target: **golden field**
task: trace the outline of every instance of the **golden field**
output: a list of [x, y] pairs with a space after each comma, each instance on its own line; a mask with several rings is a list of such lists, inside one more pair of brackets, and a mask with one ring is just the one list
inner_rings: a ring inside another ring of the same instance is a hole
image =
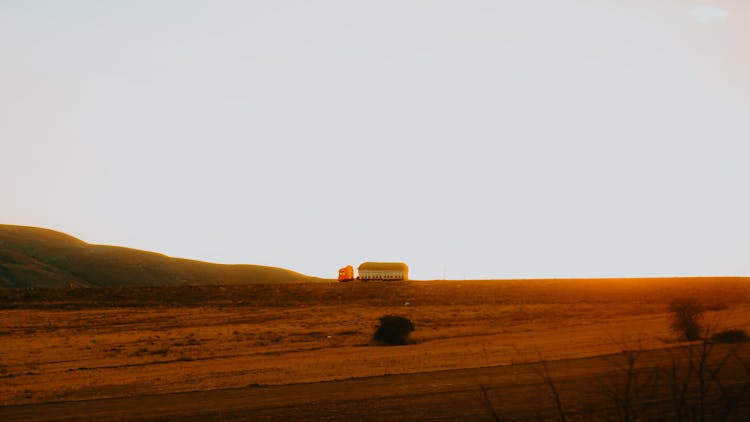
[[[670, 330], [668, 304], [675, 298], [688, 296], [700, 299], [709, 308], [705, 320], [714, 329], [738, 328], [750, 331], [750, 281], [746, 278], [679, 278], [675, 279], [522, 280], [493, 281], [419, 281], [376, 283], [316, 283], [265, 285], [0, 290], [0, 406], [7, 406], [236, 388], [276, 386], [398, 374], [422, 374], [454, 369], [508, 366], [540, 361], [564, 361], [631, 350], [669, 349], [682, 346]], [[372, 343], [371, 338], [379, 317], [388, 314], [404, 315], [416, 325], [409, 345], [388, 347]]]

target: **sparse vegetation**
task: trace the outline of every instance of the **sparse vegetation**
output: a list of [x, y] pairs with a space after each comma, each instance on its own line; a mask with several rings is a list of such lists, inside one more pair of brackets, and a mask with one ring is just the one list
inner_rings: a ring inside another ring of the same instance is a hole
[[[305, 383], [320, 382], [342, 394], [335, 411], [348, 411], [352, 421], [365, 410], [372, 419], [392, 419], [395, 406], [417, 419], [506, 420], [695, 420], [745, 420], [750, 411], [750, 343], [722, 344], [711, 341], [716, 326], [747, 329], [750, 323], [750, 289], [747, 279], [717, 280], [641, 280], [473, 281], [410, 282], [401, 285], [372, 283], [112, 288], [80, 289], [0, 289], [0, 329], [5, 369], [0, 370], [0, 416], [13, 405], [120, 397], [130, 403], [145, 395], [165, 394], [165, 401], [190, 402], [193, 396], [170, 395], [176, 392], [211, 391], [255, 385], [276, 385], [273, 391], [260, 388], [248, 394], [268, 394], [277, 416], [293, 408], [322, 414], [330, 410], [315, 387], [304, 394], [304, 407], [292, 391]], [[709, 341], [678, 345], [666, 336], [671, 320], [670, 302], [688, 294], [705, 304], [726, 303], [731, 311], [706, 309], [701, 335]], [[406, 338], [410, 347], [366, 347], [382, 315], [407, 317], [419, 328]], [[369, 401], [367, 408], [346, 402], [363, 396], [392, 398]], [[531, 350], [538, 350], [547, 362], [523, 358]], [[397, 376], [377, 379], [383, 373]], [[610, 339], [619, 334], [621, 342]]]
[[561, 422], [567, 422], [567, 416], [562, 403], [560, 396], [559, 390], [554, 379], [551, 374], [548, 366], [546, 360], [541, 360], [541, 374], [544, 381], [549, 388], [549, 392], [554, 400], [557, 412]]
[[402, 316], [392, 315], [387, 315], [380, 318], [380, 323], [373, 336], [373, 340], [389, 345], [402, 345], [407, 344], [408, 338], [411, 332], [414, 331], [414, 326], [410, 319]]
[[[516, 366], [511, 370], [517, 378], [527, 372], [536, 372], [542, 382], [534, 383], [534, 390], [527, 390], [527, 401], [537, 397], [537, 420], [567, 420], [569, 415], [579, 420], [614, 420], [626, 422], [644, 420], [706, 421], [748, 420], [750, 410], [747, 406], [750, 395], [750, 365], [746, 361], [747, 348], [743, 353], [737, 345], [731, 347], [714, 345], [706, 339], [699, 343], [678, 348], [658, 351], [626, 350], [620, 354], [604, 358], [609, 364], [599, 370], [602, 383], [594, 382], [592, 387], [581, 384], [567, 384], [567, 394], [563, 400], [558, 385], [563, 380], [552, 377], [548, 367], [550, 362], [543, 360]], [[494, 420], [516, 419], [517, 415], [506, 415], [495, 404], [501, 395], [496, 391], [502, 388], [508, 393], [507, 387], [493, 382], [479, 383], [482, 407], [488, 411]], [[555, 418], [550, 401], [543, 394], [546, 383], [557, 413]], [[589, 395], [598, 389], [601, 398], [597, 401], [591, 397], [582, 402], [579, 397]], [[661, 358], [648, 362], [640, 362], [642, 358], [650, 355], [649, 360], [656, 356]], [[570, 413], [564, 410], [569, 407], [577, 409]]]
[[493, 402], [491, 396], [491, 389], [490, 385], [480, 383], [479, 387], [481, 394], [480, 398], [480, 402], [484, 408], [486, 408], [494, 421], [498, 422], [502, 421]]
[[705, 311], [705, 306], [697, 300], [691, 297], [685, 297], [673, 300], [670, 304], [669, 309], [672, 315], [671, 329], [683, 340], [689, 341], [693, 341], [701, 339], [703, 334], [703, 315]]
[[750, 341], [750, 337], [746, 331], [741, 329], [730, 329], [715, 333], [711, 337], [711, 341], [718, 343], [737, 343]]

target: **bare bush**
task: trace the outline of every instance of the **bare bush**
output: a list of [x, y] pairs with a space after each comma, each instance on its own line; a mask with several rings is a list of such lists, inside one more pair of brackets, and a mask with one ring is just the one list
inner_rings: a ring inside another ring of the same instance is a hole
[[671, 301], [669, 309], [672, 314], [671, 330], [680, 335], [682, 340], [692, 341], [702, 339], [703, 330], [703, 315], [705, 311], [705, 306], [700, 302], [693, 298], [681, 298]]
[[480, 398], [480, 402], [483, 407], [488, 410], [493, 420], [497, 422], [501, 421], [499, 414], [491, 396], [491, 392], [493, 388], [494, 382], [493, 384], [492, 370], [490, 367], [490, 363], [488, 351], [487, 351], [486, 346], [483, 350], [484, 367], [486, 368], [486, 381], [485, 383], [477, 381], [481, 393]]
[[373, 339], [384, 344], [393, 345], [402, 345], [407, 344], [408, 337], [413, 330], [414, 332], [414, 326], [408, 318], [402, 316], [390, 315], [386, 315], [379, 319], [380, 323], [373, 336]]
[[481, 402], [483, 407], [489, 411], [491, 416], [494, 421], [499, 422], [501, 421], [501, 419], [490, 396], [491, 386], [480, 383], [479, 386], [481, 394]]
[[737, 343], [750, 341], [750, 337], [746, 331], [741, 329], [730, 329], [725, 331], [717, 332], [711, 336], [711, 341], [717, 343]]
[[564, 410], [563, 406], [557, 386], [550, 372], [546, 361], [541, 360], [541, 374], [544, 380], [547, 385], [555, 403], [557, 412], [561, 422], [566, 422], [567, 420], [566, 412]]

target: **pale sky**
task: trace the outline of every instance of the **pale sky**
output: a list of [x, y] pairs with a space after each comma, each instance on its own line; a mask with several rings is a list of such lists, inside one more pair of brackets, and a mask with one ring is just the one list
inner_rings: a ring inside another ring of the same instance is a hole
[[335, 277], [340, 266], [370, 261], [406, 261], [414, 278], [502, 278], [715, 275], [750, 275], [750, 2], [745, 0], [703, 1], [676, 0], [398, 1], [69, 1], [0, 0], [0, 223], [40, 226], [64, 231], [91, 243], [115, 244], [200, 260], [280, 266], [316, 276]]

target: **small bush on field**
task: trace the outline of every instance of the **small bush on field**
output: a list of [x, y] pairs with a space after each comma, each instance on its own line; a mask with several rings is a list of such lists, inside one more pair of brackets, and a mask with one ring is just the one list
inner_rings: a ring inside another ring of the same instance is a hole
[[672, 315], [671, 329], [676, 333], [680, 335], [683, 340], [693, 341], [701, 338], [703, 330], [702, 318], [705, 311], [704, 305], [694, 298], [680, 298], [672, 301], [669, 308]]
[[723, 302], [718, 301], [711, 304], [705, 306], [705, 310], [708, 311], [720, 311], [725, 310], [729, 308], [729, 306], [724, 302]]
[[390, 345], [403, 345], [407, 343], [408, 337], [413, 330], [414, 332], [414, 327], [411, 321], [405, 317], [393, 315], [386, 315], [379, 319], [380, 323], [373, 336], [373, 339], [379, 342]]
[[741, 329], [731, 329], [729, 330], [721, 331], [711, 336], [711, 341], [718, 343], [734, 343], [745, 342], [750, 341], [750, 337], [746, 331]]

